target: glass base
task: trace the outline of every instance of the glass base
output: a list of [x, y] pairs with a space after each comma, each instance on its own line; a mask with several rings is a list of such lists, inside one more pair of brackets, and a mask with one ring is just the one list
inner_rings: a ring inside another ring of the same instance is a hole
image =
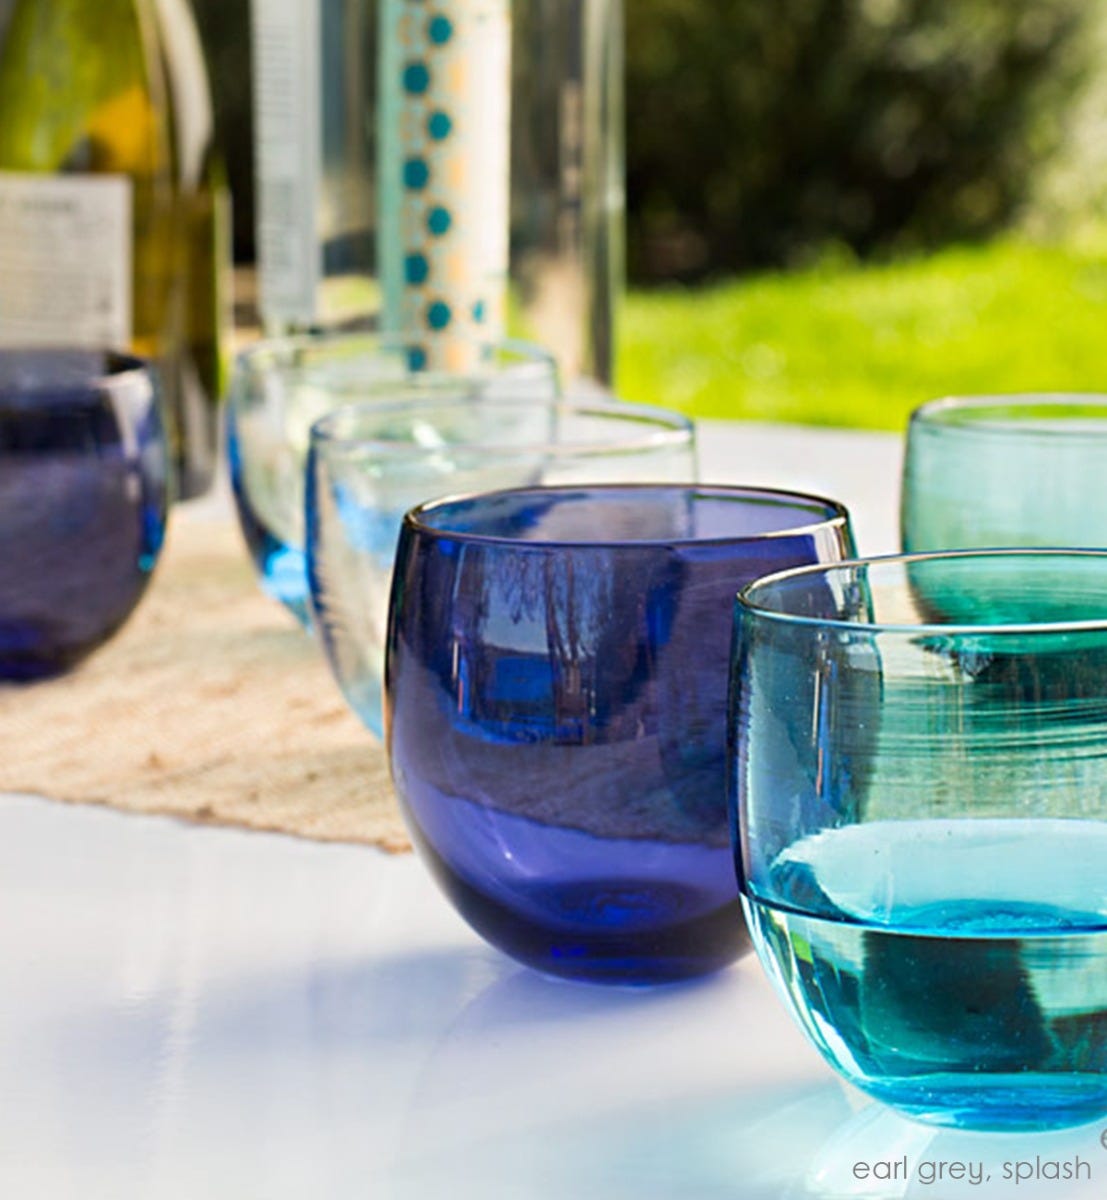
[[1085, 1124], [1107, 1114], [1107, 1077], [1095, 1074], [1049, 1074], [1028, 1072], [1008, 1075], [991, 1075], [983, 1079], [968, 1078], [963, 1074], [939, 1074], [891, 1081], [852, 1080], [857, 1086], [876, 1099], [918, 1121], [933, 1125], [985, 1132], [1046, 1131]]
[[750, 949], [750, 941], [738, 901], [703, 910], [703, 893], [683, 885], [652, 880], [617, 879], [536, 885], [519, 895], [512, 909], [462, 878], [419, 837], [416, 846], [438, 882], [467, 923], [488, 942], [517, 961], [546, 975], [585, 982], [645, 986], [698, 977], [725, 968]]

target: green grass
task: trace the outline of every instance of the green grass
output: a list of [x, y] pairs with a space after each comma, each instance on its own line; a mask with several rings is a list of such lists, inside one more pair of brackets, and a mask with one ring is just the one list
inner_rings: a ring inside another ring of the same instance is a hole
[[902, 429], [912, 408], [930, 398], [952, 394], [1055, 390], [1107, 390], [1107, 246], [1049, 246], [1003, 239], [985, 246], [947, 249], [930, 256], [886, 265], [830, 264], [804, 271], [764, 275], [706, 288], [631, 292], [621, 317], [617, 389], [626, 398], [664, 405], [697, 416]]

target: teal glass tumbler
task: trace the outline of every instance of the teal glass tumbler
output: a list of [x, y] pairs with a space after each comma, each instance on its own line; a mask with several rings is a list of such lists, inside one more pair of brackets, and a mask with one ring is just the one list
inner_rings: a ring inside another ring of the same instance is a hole
[[912, 1117], [937, 1124], [997, 1131], [1080, 1125], [1107, 1112], [1107, 552], [1051, 550], [1003, 550], [894, 557], [792, 570], [756, 581], [739, 596], [731, 654], [729, 801], [743, 901], [759, 956], [790, 1010], [827, 1061], [858, 1088]]
[[902, 547], [905, 552], [994, 547], [1107, 547], [1107, 394], [1026, 394], [944, 398], [924, 405], [914, 412], [909, 423], [904, 464], [901, 510]]

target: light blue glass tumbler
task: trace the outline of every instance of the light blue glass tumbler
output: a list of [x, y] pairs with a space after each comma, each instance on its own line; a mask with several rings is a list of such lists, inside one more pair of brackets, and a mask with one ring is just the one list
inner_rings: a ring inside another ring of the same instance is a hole
[[290, 610], [305, 627], [310, 626], [309, 593], [304, 552], [304, 477], [311, 425], [333, 410], [363, 403], [411, 402], [434, 397], [489, 397], [522, 402], [551, 402], [560, 392], [556, 367], [548, 352], [524, 342], [467, 342], [469, 371], [458, 374], [422, 369], [415, 345], [407, 337], [367, 333], [307, 335], [261, 342], [245, 351], [237, 361], [227, 412], [227, 442], [232, 486], [239, 523], [263, 590]]
[[1007, 550], [896, 557], [794, 570], [757, 581], [738, 598], [732, 669], [730, 800], [745, 908], [760, 957], [793, 1015], [830, 1064], [863, 1091], [919, 1120], [958, 1127], [1003, 1130], [1040, 1129], [1084, 1123], [1107, 1111], [1107, 553], [1056, 550]]
[[383, 733], [382, 695], [387, 617], [394, 555], [404, 513], [413, 507], [439, 497], [508, 488], [618, 482], [693, 482], [698, 474], [694, 429], [687, 417], [659, 409], [606, 399], [566, 399], [553, 403], [447, 393], [389, 406], [373, 405], [342, 409], [313, 426], [307, 478], [308, 558], [314, 615], [331, 667], [350, 705], [374, 734]]

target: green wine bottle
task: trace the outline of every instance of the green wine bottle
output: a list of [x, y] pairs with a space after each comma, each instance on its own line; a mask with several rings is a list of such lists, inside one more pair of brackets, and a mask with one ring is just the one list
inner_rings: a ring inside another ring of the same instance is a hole
[[231, 217], [230, 196], [223, 161], [216, 144], [214, 113], [202, 46], [189, 0], [155, 0], [159, 39], [167, 82], [178, 229], [176, 247], [181, 256], [177, 269], [176, 313], [182, 337], [173, 365], [182, 442], [179, 469], [181, 495], [197, 495], [208, 489], [214, 474], [218, 444], [218, 406], [225, 389], [228, 333], [230, 326]]
[[199, 493], [211, 479], [215, 422], [209, 413], [219, 389], [217, 373], [201, 431], [182, 391], [190, 356], [186, 269], [199, 253], [187, 244], [189, 227], [167, 75], [167, 40], [160, 36], [157, 11], [145, 0], [16, 0], [0, 55], [0, 345], [106, 345], [129, 349], [160, 363], [180, 497]]

